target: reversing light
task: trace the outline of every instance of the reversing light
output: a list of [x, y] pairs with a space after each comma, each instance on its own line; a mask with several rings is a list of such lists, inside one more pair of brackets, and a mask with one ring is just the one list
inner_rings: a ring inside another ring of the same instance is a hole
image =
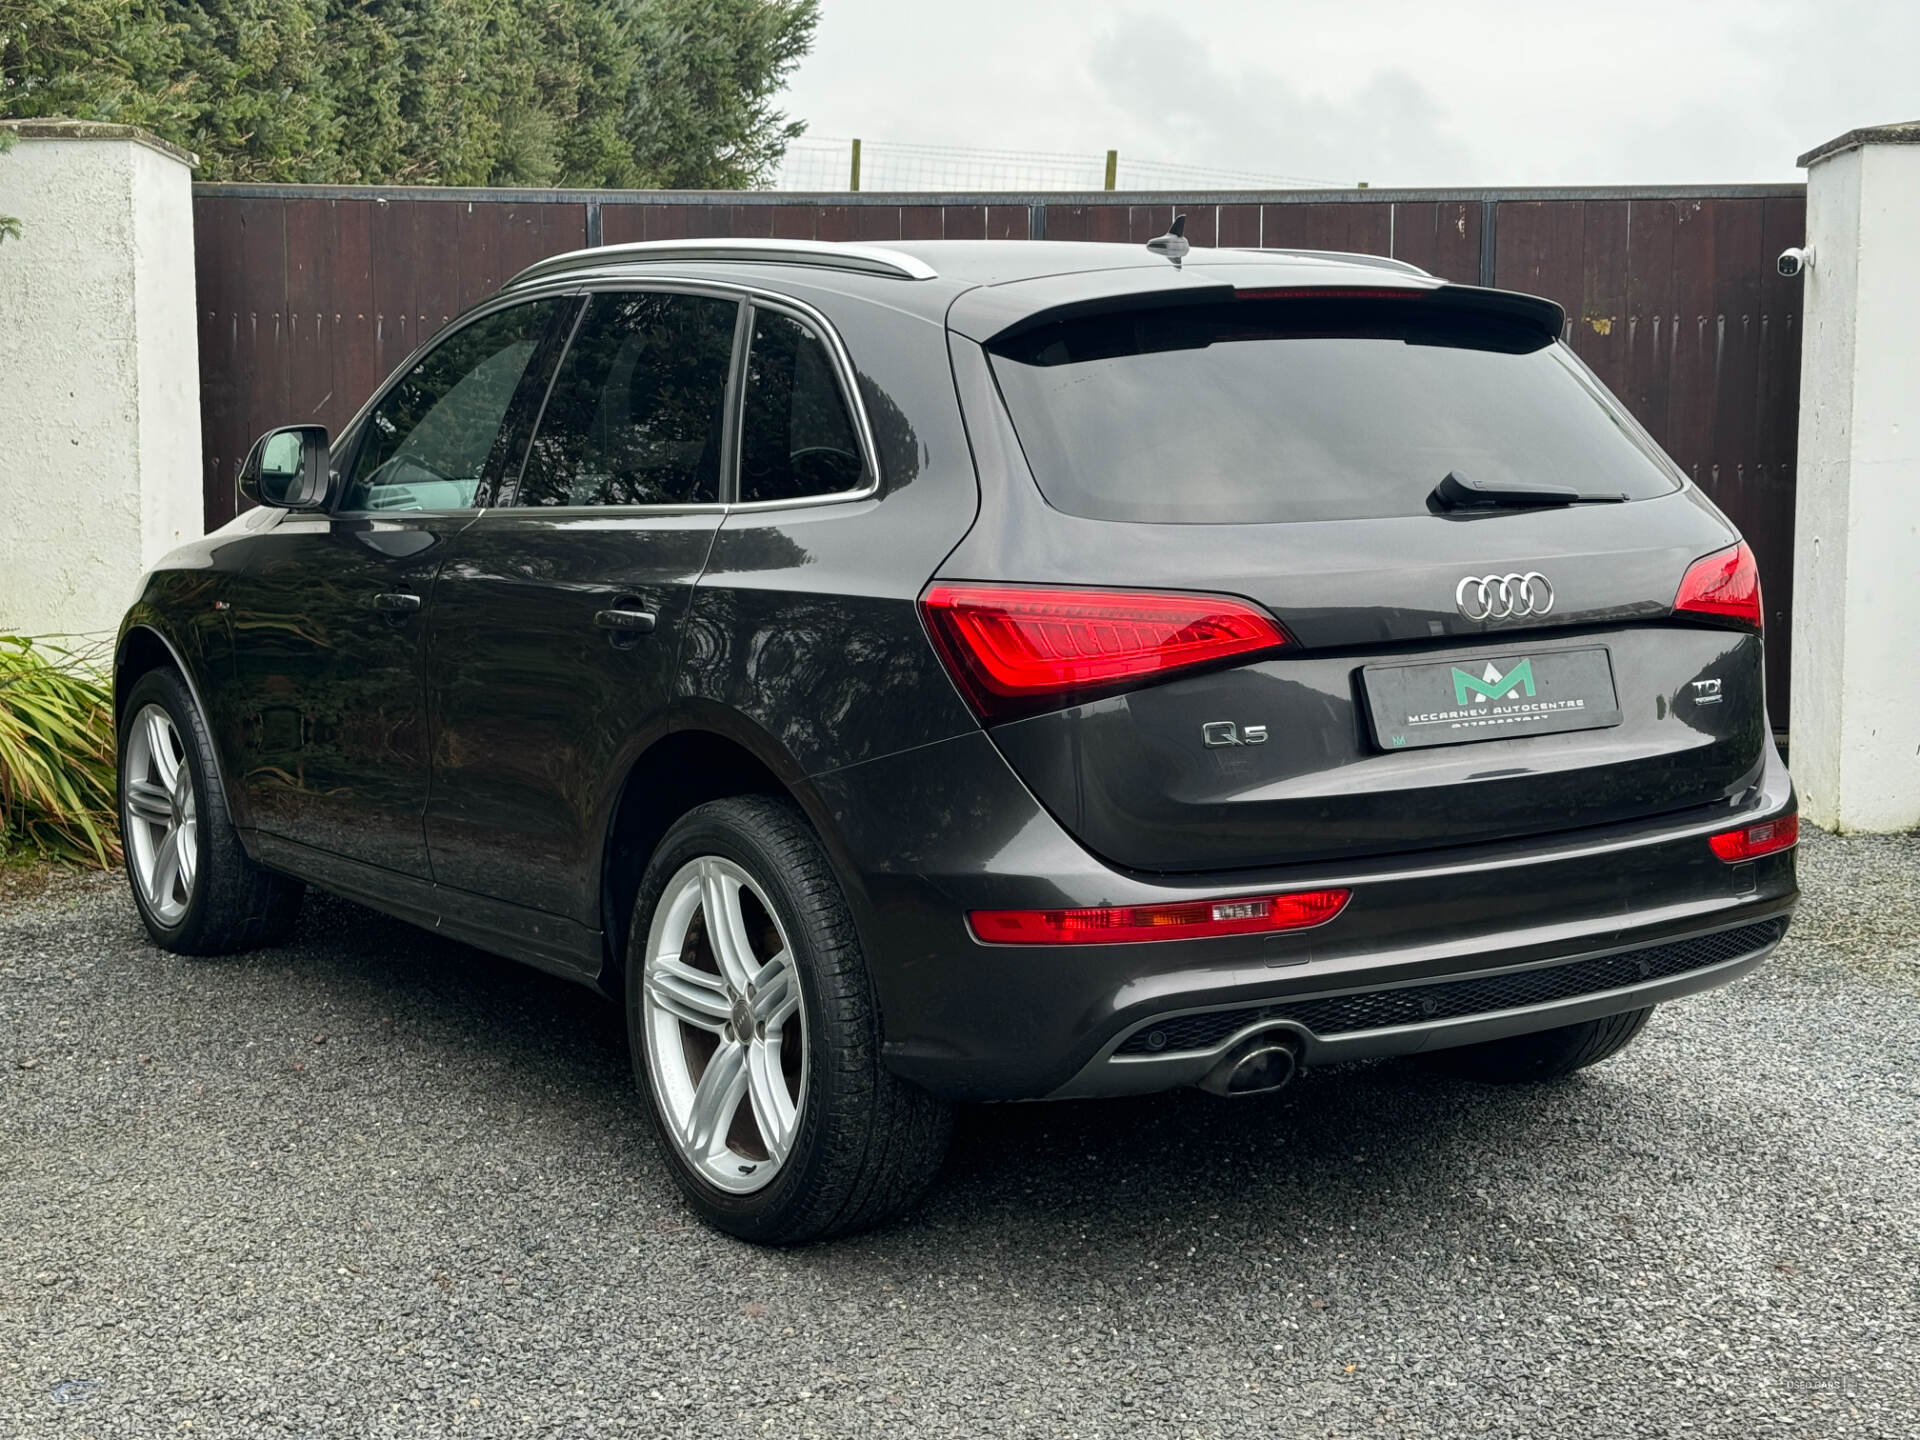
[[1248, 601], [1214, 595], [1033, 586], [935, 583], [920, 598], [928, 630], [958, 687], [982, 718], [1002, 720], [1165, 676], [1169, 672], [1276, 649], [1288, 641], [1275, 619]]
[[1132, 943], [1286, 931], [1318, 927], [1337, 917], [1352, 894], [1348, 889], [1327, 889], [1274, 895], [1241, 897], [1150, 906], [1125, 906], [1071, 909], [974, 911], [969, 914], [969, 924], [977, 939], [987, 943], [1036, 945]]
[[1715, 854], [1726, 863], [1738, 863], [1792, 848], [1798, 841], [1798, 815], [1781, 816], [1773, 820], [1713, 835], [1709, 842]]
[[1710, 617], [1759, 630], [1763, 625], [1762, 595], [1756, 559], [1745, 541], [1694, 561], [1684, 576], [1674, 602], [1674, 612]]

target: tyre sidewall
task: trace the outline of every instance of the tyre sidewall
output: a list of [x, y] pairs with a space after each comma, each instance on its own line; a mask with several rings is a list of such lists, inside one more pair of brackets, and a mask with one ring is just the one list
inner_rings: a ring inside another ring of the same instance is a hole
[[[820, 940], [812, 915], [780, 861], [749, 828], [711, 805], [690, 813], [671, 829], [651, 859], [641, 886], [631, 924], [625, 970], [626, 1017], [634, 1071], [666, 1159], [695, 1207], [716, 1227], [746, 1240], [777, 1241], [792, 1216], [803, 1209], [829, 1159], [829, 1137], [824, 1133], [837, 1111], [827, 1002], [819, 958]], [[745, 1195], [720, 1191], [705, 1180], [683, 1159], [652, 1081], [648, 1052], [650, 1041], [642, 1001], [645, 954], [654, 912], [669, 881], [687, 862], [708, 854], [727, 859], [748, 871], [774, 909], [798, 964], [806, 1029], [806, 1098], [797, 1139], [778, 1175], [762, 1189]]]

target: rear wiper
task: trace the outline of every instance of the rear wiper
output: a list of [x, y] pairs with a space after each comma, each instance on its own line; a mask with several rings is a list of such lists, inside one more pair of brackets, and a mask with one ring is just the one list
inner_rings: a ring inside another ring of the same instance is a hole
[[1569, 487], [1519, 482], [1493, 482], [1469, 480], [1456, 471], [1450, 471], [1430, 493], [1429, 502], [1435, 509], [1448, 511], [1551, 507], [1595, 503], [1623, 503], [1629, 498], [1625, 493], [1588, 493]]

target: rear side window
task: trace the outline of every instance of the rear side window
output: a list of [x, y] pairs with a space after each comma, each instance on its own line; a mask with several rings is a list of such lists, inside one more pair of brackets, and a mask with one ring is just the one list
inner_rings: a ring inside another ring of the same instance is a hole
[[736, 301], [683, 293], [594, 294], [558, 371], [519, 483], [516, 503], [525, 506], [671, 505], [718, 502], [723, 409], [738, 310]]
[[744, 393], [739, 498], [744, 502], [783, 500], [828, 495], [859, 488], [866, 472], [854, 426], [826, 344], [812, 328], [787, 314], [763, 309], [755, 311]]
[[1664, 462], [1611, 410], [1569, 352], [1545, 335], [1516, 323], [1425, 306], [1419, 299], [1317, 301], [1288, 298], [1133, 311], [1062, 321], [994, 346], [993, 369], [1038, 484], [1055, 509], [1099, 519], [1168, 523], [1252, 523], [1403, 516], [1428, 512], [1427, 496], [1450, 470], [1476, 481], [1543, 483], [1645, 499], [1677, 488]]

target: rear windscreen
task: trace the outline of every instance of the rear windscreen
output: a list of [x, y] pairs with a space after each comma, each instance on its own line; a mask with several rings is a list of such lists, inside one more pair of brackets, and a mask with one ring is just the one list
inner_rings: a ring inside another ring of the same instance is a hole
[[1318, 301], [1287, 298], [1137, 310], [1064, 320], [993, 345], [994, 370], [1031, 468], [1050, 505], [1095, 519], [1172, 523], [1252, 523], [1402, 516], [1427, 512], [1433, 487], [1451, 470], [1474, 482], [1544, 484], [1640, 499], [1671, 492], [1677, 484], [1665, 462], [1610, 408], [1570, 353], [1535, 328], [1411, 299]]

